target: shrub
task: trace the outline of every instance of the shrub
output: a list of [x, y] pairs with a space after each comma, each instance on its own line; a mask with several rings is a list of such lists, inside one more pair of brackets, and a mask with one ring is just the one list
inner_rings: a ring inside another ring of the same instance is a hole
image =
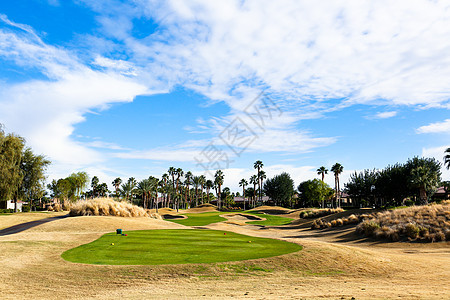
[[300, 218], [316, 218], [338, 213], [345, 211], [341, 208], [337, 208], [335, 209], [316, 209], [309, 211], [303, 211], [299, 214]]
[[376, 238], [384, 238], [392, 241], [396, 241], [404, 239], [415, 240], [422, 240], [430, 242], [450, 241], [450, 204], [432, 204], [434, 205], [417, 206], [394, 210], [390, 211], [380, 212], [367, 219], [357, 226], [356, 231], [367, 236], [372, 236]]
[[416, 239], [419, 237], [420, 229], [417, 225], [410, 223], [408, 223], [405, 227], [405, 232], [408, 237], [412, 239]]
[[0, 209], [0, 213], [14, 213], [14, 209]]
[[28, 205], [23, 205], [22, 208], [22, 212], [30, 212], [30, 206]]

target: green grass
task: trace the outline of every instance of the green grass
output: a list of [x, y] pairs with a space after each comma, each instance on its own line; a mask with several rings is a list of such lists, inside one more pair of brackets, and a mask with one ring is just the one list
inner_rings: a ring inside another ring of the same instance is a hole
[[[187, 226], [203, 226], [219, 222], [226, 221], [226, 218], [221, 217], [218, 215], [227, 214], [233, 214], [233, 212], [207, 212], [203, 213], [190, 213], [182, 214], [188, 217], [187, 219], [168, 219], [167, 221], [173, 222]], [[293, 219], [291, 218], [284, 217], [265, 214], [257, 213], [250, 211], [246, 211], [242, 212], [235, 212], [240, 213], [253, 215], [258, 216], [262, 218], [267, 218], [263, 221], [248, 221], [247, 223], [252, 225], [275, 226], [285, 225], [291, 223]]]
[[256, 213], [250, 211], [246, 211], [243, 213], [254, 215], [262, 218], [266, 218], [266, 220], [264, 221], [250, 221], [246, 223], [249, 224], [256, 225], [273, 226], [277, 226], [290, 224], [293, 220], [294, 219], [290, 218], [278, 216], [273, 215]]
[[224, 212], [207, 212], [203, 213], [190, 213], [182, 214], [188, 217], [187, 219], [169, 219], [168, 221], [174, 222], [182, 225], [189, 226], [204, 226], [210, 224], [219, 222], [226, 221], [226, 219], [222, 217], [218, 216], [221, 214], [224, 214]]
[[127, 232], [128, 236], [123, 236], [109, 233], [90, 243], [68, 250], [62, 254], [62, 258], [68, 261], [79, 263], [111, 265], [150, 265], [173, 264], [208, 263], [245, 260], [276, 256], [299, 251], [302, 247], [296, 244], [273, 239], [252, 237], [230, 232], [211, 230], [177, 230], [153, 230], [131, 231]]

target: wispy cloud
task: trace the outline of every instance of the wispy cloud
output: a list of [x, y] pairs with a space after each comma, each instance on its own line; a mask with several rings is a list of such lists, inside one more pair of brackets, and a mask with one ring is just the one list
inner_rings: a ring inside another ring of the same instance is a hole
[[441, 122], [432, 123], [428, 125], [422, 126], [417, 129], [416, 132], [420, 134], [425, 133], [445, 133], [450, 134], [450, 119], [447, 119]]
[[370, 119], [385, 119], [395, 117], [397, 115], [397, 111], [389, 111], [385, 112], [380, 112], [375, 115], [371, 117], [367, 117]]

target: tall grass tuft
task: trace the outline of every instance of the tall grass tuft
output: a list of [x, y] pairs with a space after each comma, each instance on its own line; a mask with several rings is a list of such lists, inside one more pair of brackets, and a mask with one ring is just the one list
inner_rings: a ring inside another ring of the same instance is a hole
[[306, 211], [302, 211], [299, 216], [302, 218], [306, 219], [309, 218], [316, 218], [325, 216], [342, 212], [345, 211], [341, 208], [337, 208], [335, 209], [315, 209]]
[[130, 204], [126, 202], [122, 202], [113, 200], [108, 198], [95, 198], [97, 199], [87, 200], [88, 201], [82, 200], [78, 201], [71, 206], [69, 215], [74, 216], [110, 216], [133, 217], [149, 217], [157, 219], [162, 219], [158, 214], [150, 213], [144, 209], [135, 205]]
[[362, 222], [357, 226], [356, 231], [361, 234], [381, 239], [386, 239], [394, 241], [401, 240], [419, 240], [431, 242], [446, 241], [450, 241], [450, 204], [445, 203], [443, 204], [436, 204], [424, 206], [418, 206], [381, 212], [374, 214], [373, 218], [367, 219]]

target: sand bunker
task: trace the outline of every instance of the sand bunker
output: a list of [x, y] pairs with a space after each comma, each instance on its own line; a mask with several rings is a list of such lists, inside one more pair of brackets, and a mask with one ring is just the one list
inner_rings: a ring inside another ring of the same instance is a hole
[[223, 222], [229, 224], [242, 225], [247, 225], [246, 222], [251, 221], [262, 221], [266, 220], [265, 218], [261, 218], [257, 216], [244, 214], [226, 214], [220, 216], [223, 217], [227, 219], [228, 220]]

